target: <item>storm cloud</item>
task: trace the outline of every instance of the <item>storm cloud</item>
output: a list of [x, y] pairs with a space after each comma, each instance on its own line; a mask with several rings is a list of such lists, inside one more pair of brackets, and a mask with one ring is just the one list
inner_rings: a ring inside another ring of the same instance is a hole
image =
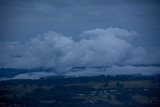
[[54, 32], [55, 31], [50, 31], [47, 33], [42, 34], [32, 38], [28, 41], [22, 42], [0, 42], [0, 49], [1, 50], [0, 57], [0, 68], [19, 68], [26, 69], [37, 68], [41, 67], [48, 68], [57, 67], [55, 68], [80, 67], [84, 66], [87, 67], [107, 66], [122, 65], [128, 66], [129, 65], [143, 65], [160, 64], [160, 48], [152, 49], [146, 49], [142, 47], [137, 47], [132, 44], [132, 39], [140, 37], [136, 32], [123, 29], [115, 28], [109, 28], [107, 29], [101, 29], [89, 30], [82, 32], [79, 36], [79, 41], [75, 40], [69, 36], [64, 36], [63, 34]]

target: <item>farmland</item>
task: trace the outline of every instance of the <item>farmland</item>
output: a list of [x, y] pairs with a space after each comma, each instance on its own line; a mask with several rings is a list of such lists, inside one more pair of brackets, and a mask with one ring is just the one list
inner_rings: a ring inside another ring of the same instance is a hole
[[73, 106], [82, 107], [106, 107], [104, 106], [111, 107], [120, 107], [124, 106], [128, 107], [148, 107], [152, 106], [157, 107], [160, 105], [160, 93], [159, 89], [160, 83], [160, 75], [152, 76], [146, 76], [126, 75], [108, 76], [100, 75], [102, 76], [82, 77], [73, 77], [53, 76], [45, 78], [42, 78], [38, 80], [16, 80], [0, 81], [0, 106], [5, 107], [17, 106], [18, 107], [54, 107], [66, 107], [66, 105], [70, 107], [75, 107]]

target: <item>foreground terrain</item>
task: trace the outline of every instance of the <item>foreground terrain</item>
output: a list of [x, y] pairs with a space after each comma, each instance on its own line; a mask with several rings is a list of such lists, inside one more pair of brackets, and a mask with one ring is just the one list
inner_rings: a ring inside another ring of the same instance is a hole
[[158, 75], [151, 76], [133, 75], [124, 75], [110, 76], [106, 76], [100, 75], [102, 76], [82, 77], [72, 77], [54, 76], [38, 79], [40, 80], [16, 80], [0, 81], [0, 107], [152, 107], [156, 107], [160, 106], [160, 89], [159, 91], [160, 83], [160, 76]]

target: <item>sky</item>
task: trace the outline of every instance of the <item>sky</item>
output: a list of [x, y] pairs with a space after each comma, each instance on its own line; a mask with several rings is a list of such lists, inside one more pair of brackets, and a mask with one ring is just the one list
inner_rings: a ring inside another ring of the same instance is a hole
[[129, 30], [130, 31], [135, 31], [139, 33], [142, 37], [136, 40], [135, 44], [148, 47], [155, 46], [160, 46], [159, 42], [160, 40], [159, 34], [160, 34], [160, 2], [159, 0], [0, 0], [0, 41], [25, 41], [37, 35], [45, 33], [51, 30], [60, 33], [64, 34], [66, 36], [72, 36], [76, 40], [80, 39], [76, 36], [80, 34], [84, 31], [96, 29], [101, 28], [105, 29], [111, 27], [116, 27]]
[[47, 67], [45, 68], [56, 67], [63, 68], [77, 66], [84, 66], [93, 67], [98, 66], [129, 65], [151, 65], [160, 64], [160, 25], [160, 0], [0, 0], [0, 51], [1, 49], [0, 58], [0, 68], [30, 68]]

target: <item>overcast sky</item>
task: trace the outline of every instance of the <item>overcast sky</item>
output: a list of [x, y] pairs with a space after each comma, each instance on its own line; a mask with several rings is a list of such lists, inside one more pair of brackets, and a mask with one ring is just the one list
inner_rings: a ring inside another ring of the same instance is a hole
[[0, 0], [0, 41], [26, 41], [36, 36], [44, 33], [50, 31], [55, 31], [64, 35], [74, 37], [72, 38], [76, 40], [80, 40], [79, 39], [78, 35], [87, 30], [91, 30], [99, 28], [105, 29], [111, 27], [115, 27], [132, 31], [139, 33], [140, 37], [134, 41], [134, 44], [137, 45], [148, 47], [156, 46], [160, 46], [160, 20], [159, 22], [160, 16], [160, 0]]

